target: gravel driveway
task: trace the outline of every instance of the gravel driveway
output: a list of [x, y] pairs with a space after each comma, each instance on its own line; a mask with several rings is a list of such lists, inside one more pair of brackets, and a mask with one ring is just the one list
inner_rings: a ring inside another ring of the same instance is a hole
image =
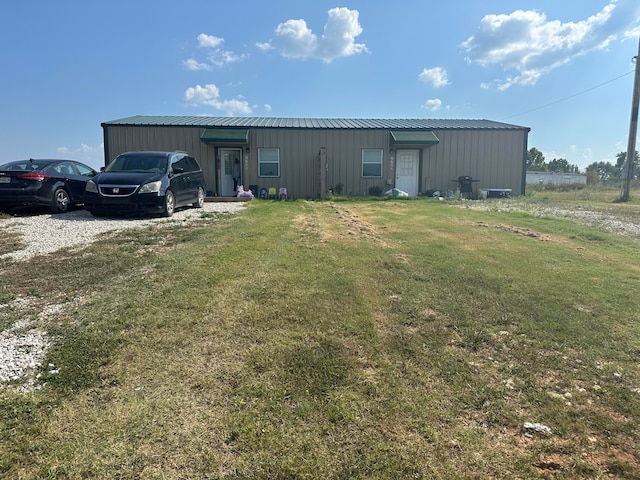
[[172, 218], [156, 217], [130, 218], [100, 218], [94, 217], [88, 212], [84, 210], [76, 210], [63, 214], [35, 214], [9, 218], [0, 220], [0, 229], [20, 233], [26, 248], [18, 251], [0, 255], [0, 259], [7, 258], [12, 258], [16, 260], [25, 260], [34, 256], [54, 252], [62, 248], [90, 243], [96, 240], [98, 235], [106, 232], [117, 231], [161, 223], [178, 223], [197, 220], [204, 213], [236, 213], [245, 206], [244, 202], [205, 202], [202, 209], [187, 208], [176, 211]]
[[592, 228], [616, 234], [640, 238], [640, 223], [623, 219], [612, 214], [594, 210], [587, 207], [563, 208], [556, 206], [543, 206], [517, 198], [512, 199], [477, 202], [473, 201], [462, 203], [461, 207], [477, 210], [503, 212], [526, 212], [538, 217], [546, 217], [563, 218], [574, 221]]

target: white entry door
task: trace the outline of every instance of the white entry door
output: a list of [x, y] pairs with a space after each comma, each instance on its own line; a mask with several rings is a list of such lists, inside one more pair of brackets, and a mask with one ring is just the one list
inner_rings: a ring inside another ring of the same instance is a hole
[[220, 188], [220, 196], [235, 196], [233, 177], [233, 166], [236, 161], [240, 161], [241, 150], [237, 149], [222, 149], [221, 154]]
[[396, 188], [405, 192], [410, 196], [418, 196], [418, 164], [419, 154], [418, 150], [396, 150], [396, 179], [395, 186]]

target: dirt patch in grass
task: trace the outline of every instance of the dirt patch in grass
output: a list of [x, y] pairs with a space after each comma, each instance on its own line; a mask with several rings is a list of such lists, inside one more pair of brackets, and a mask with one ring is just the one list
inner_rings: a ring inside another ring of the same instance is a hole
[[532, 238], [537, 239], [541, 241], [551, 241], [552, 237], [546, 234], [542, 234], [526, 228], [522, 228], [512, 225], [499, 224], [494, 227], [499, 230], [517, 234], [523, 236]]
[[600, 449], [596, 451], [584, 453], [584, 461], [587, 463], [607, 472], [610, 478], [637, 478], [634, 473], [640, 471], [640, 462], [635, 457], [616, 447], [610, 447], [604, 451]]
[[340, 227], [337, 231], [337, 235], [344, 238], [345, 236], [360, 240], [367, 240], [375, 242], [377, 245], [387, 248], [390, 246], [380, 233], [380, 228], [362, 219], [358, 214], [342, 205], [333, 203], [328, 205], [334, 212], [337, 223]]
[[342, 240], [347, 239], [371, 241], [384, 248], [389, 248], [389, 243], [385, 240], [380, 232], [383, 228], [374, 225], [364, 220], [358, 214], [342, 205], [332, 203], [327, 204], [333, 213], [333, 218], [329, 218], [317, 212], [299, 215], [293, 219], [293, 227], [303, 234], [302, 240], [308, 240], [311, 238], [322, 243], [328, 243], [339, 239]]

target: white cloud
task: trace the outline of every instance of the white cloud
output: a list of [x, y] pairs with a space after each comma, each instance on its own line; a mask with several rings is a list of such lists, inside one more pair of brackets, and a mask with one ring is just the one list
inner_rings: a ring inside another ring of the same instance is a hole
[[268, 112], [270, 112], [272, 110], [272, 106], [269, 104], [264, 104], [264, 109]]
[[259, 42], [255, 44], [260, 50], [265, 51], [271, 50], [273, 48], [270, 42]]
[[309, 57], [314, 55], [318, 47], [318, 42], [317, 37], [307, 26], [305, 20], [289, 20], [277, 26], [275, 33], [278, 38], [277, 43], [283, 56], [295, 58], [300, 57]]
[[216, 50], [210, 55], [209, 55], [208, 59], [214, 66], [221, 67], [227, 64], [236, 62], [241, 60], [246, 57], [243, 55], [237, 55], [230, 51]]
[[447, 73], [443, 68], [439, 67], [429, 69], [425, 68], [419, 75], [419, 79], [424, 82], [431, 84], [434, 88], [438, 88], [451, 84], [448, 80]]
[[240, 98], [225, 100], [220, 100], [220, 89], [214, 84], [208, 84], [203, 87], [199, 85], [187, 89], [184, 94], [185, 103], [190, 106], [200, 106], [204, 105], [213, 107], [218, 110], [224, 111], [228, 115], [232, 116], [238, 114], [250, 114], [252, 110], [247, 101]]
[[203, 87], [199, 85], [188, 88], [185, 92], [185, 100], [187, 104], [195, 106], [208, 103], [218, 98], [220, 94], [219, 89], [215, 84], [208, 84]]
[[62, 157], [69, 159], [80, 161], [97, 170], [102, 166], [104, 166], [104, 144], [102, 143], [94, 147], [87, 144], [82, 144], [75, 148], [69, 148], [65, 146], [57, 147], [56, 152]]
[[247, 57], [240, 55], [228, 50], [224, 50], [220, 47], [224, 42], [223, 38], [201, 33], [197, 37], [199, 47], [207, 49], [209, 52], [206, 57], [206, 61], [200, 61], [194, 58], [187, 59], [183, 63], [188, 70], [195, 71], [211, 71], [215, 67], [219, 68], [231, 63], [237, 62]]
[[212, 70], [212, 69], [211, 65], [205, 63], [201, 63], [191, 58], [192, 59], [185, 60], [183, 63], [188, 70], [195, 71], [199, 71], [203, 70], [208, 71]]
[[212, 103], [212, 105], [219, 110], [224, 111], [227, 115], [232, 116], [238, 114], [251, 114], [252, 110], [247, 101], [239, 99], [230, 99], [232, 100], [217, 101]]
[[506, 78], [483, 84], [483, 88], [494, 86], [504, 91], [514, 85], [533, 85], [542, 76], [557, 68], [570, 62], [573, 58], [607, 48], [615, 39], [628, 37], [631, 28], [635, 27], [640, 14], [640, 7], [635, 0], [612, 0], [601, 11], [579, 22], [561, 22], [557, 20], [548, 20], [545, 14], [532, 10], [517, 10], [510, 14], [495, 14], [487, 15], [481, 20], [478, 33], [461, 44], [466, 54], [467, 61], [485, 66], [498, 65], [506, 71], [515, 71], [515, 75], [510, 75]]
[[215, 48], [224, 42], [223, 38], [218, 37], [202, 33], [198, 35], [197, 39], [200, 47]]
[[93, 155], [97, 152], [102, 153], [103, 149], [103, 144], [101, 144], [96, 147], [92, 147], [86, 144], [81, 144], [80, 146], [72, 150], [66, 147], [60, 147], [56, 148], [56, 151], [61, 154], [68, 155], [72, 155], [77, 156], [73, 158], [84, 155], [89, 156], [89, 157]]
[[624, 37], [627, 41], [629, 39], [633, 40], [637, 40], [640, 35], [640, 25], [636, 27], [629, 30], [624, 33]]
[[269, 42], [256, 44], [262, 50], [277, 49], [282, 56], [290, 58], [319, 58], [327, 64], [338, 58], [357, 54], [368, 51], [365, 44], [355, 42], [356, 38], [364, 31], [358, 21], [359, 11], [342, 7], [328, 10], [328, 18], [324, 28], [324, 32], [320, 38], [308, 27], [306, 21], [302, 19], [291, 19], [278, 25], [275, 31], [275, 38]]
[[366, 51], [366, 45], [355, 43], [355, 39], [364, 31], [358, 21], [359, 16], [359, 12], [355, 10], [350, 10], [344, 7], [329, 10], [328, 14], [329, 16], [319, 45], [322, 59], [328, 62], [338, 57], [354, 55]]
[[442, 105], [442, 101], [439, 99], [429, 99], [423, 104], [421, 108], [431, 111], [437, 111], [441, 109]]

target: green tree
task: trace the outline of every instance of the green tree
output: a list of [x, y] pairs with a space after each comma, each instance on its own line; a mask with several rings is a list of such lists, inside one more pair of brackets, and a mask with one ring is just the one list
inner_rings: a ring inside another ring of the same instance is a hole
[[547, 171], [547, 167], [543, 153], [533, 146], [527, 153], [526, 170], [529, 171]]
[[570, 164], [567, 160], [562, 158], [558, 159], [554, 159], [548, 163], [547, 167], [549, 171], [556, 173], [579, 173], [579, 167], [576, 165]]
[[588, 166], [587, 169], [586, 173], [587, 181], [587, 185], [594, 186], [599, 184], [602, 183], [597, 171], [595, 170], [588, 170]]
[[[626, 178], [626, 173], [625, 164], [627, 155], [626, 152], [621, 152], [616, 155], [616, 167], [620, 173], [620, 176]], [[639, 156], [638, 151], [635, 152], [634, 167], [634, 171], [637, 172], [637, 168], [639, 163]]]
[[616, 179], [620, 177], [620, 170], [614, 165], [609, 162], [599, 161], [601, 162], [594, 162], [586, 167], [586, 173], [595, 172], [600, 180], [603, 182], [610, 180]]

